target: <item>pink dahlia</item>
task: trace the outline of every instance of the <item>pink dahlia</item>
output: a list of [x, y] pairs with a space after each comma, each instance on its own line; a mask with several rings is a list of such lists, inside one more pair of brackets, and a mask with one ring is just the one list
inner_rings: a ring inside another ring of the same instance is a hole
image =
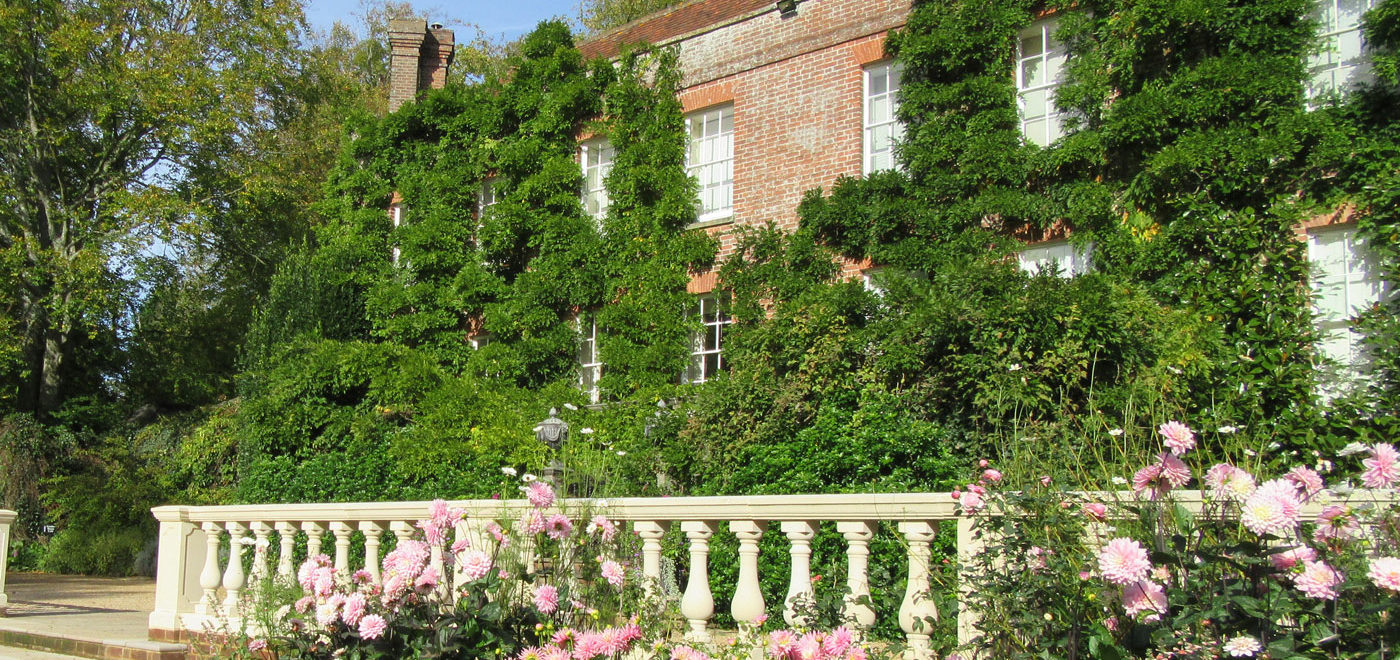
[[1206, 474], [1205, 483], [1211, 488], [1211, 495], [1217, 499], [1229, 499], [1237, 501], [1242, 501], [1252, 494], [1256, 487], [1254, 478], [1246, 471], [1227, 463], [1220, 463], [1211, 468]]
[[825, 655], [830, 658], [839, 658], [845, 655], [851, 648], [854, 640], [852, 632], [845, 626], [834, 628], [822, 641], [822, 649]]
[[268, 645], [265, 639], [254, 639], [249, 641], [247, 650], [255, 652], [266, 650]]
[[1303, 573], [1295, 577], [1295, 587], [1309, 597], [1325, 600], [1334, 600], [1338, 596], [1336, 589], [1345, 579], [1343, 574], [1322, 561], [1309, 561], [1304, 563]]
[[1274, 479], [1262, 485], [1247, 498], [1242, 508], [1241, 522], [1249, 529], [1258, 535], [1276, 534], [1297, 526], [1302, 505], [1295, 487], [1285, 479]]
[[1301, 546], [1289, 550], [1273, 553], [1269, 557], [1270, 561], [1277, 571], [1287, 571], [1300, 564], [1316, 560], [1318, 555], [1311, 547]]
[[543, 585], [537, 589], [534, 595], [533, 602], [535, 606], [541, 613], [546, 615], [554, 613], [557, 609], [558, 603], [558, 592], [557, 588], [551, 585]]
[[609, 520], [602, 514], [593, 516], [586, 530], [590, 534], [601, 534], [603, 541], [611, 541], [614, 537], [617, 531], [617, 527], [615, 523]]
[[803, 635], [797, 642], [793, 655], [796, 660], [820, 660], [822, 653], [821, 642], [822, 638], [820, 633], [810, 632]]
[[784, 629], [770, 633], [767, 646], [768, 655], [772, 658], [779, 659], [787, 657], [795, 647], [797, 642], [797, 637], [792, 631]]
[[341, 618], [347, 626], [353, 627], [357, 626], [365, 614], [367, 606], [367, 599], [364, 594], [356, 593], [345, 598], [341, 614]]
[[470, 547], [470, 541], [466, 538], [462, 538], [455, 541], [450, 547], [450, 551], [455, 554], [461, 553]]
[[365, 615], [360, 621], [359, 628], [359, 634], [361, 638], [369, 640], [377, 639], [383, 635], [387, 629], [387, 623], [382, 616], [375, 614]]
[[1135, 473], [1132, 480], [1132, 487], [1135, 492], [1141, 492], [1150, 489], [1149, 498], [1156, 499], [1159, 494], [1159, 489], [1162, 485], [1162, 466], [1159, 464], [1152, 464], [1142, 468]]
[[1164, 439], [1164, 444], [1170, 448], [1172, 454], [1176, 456], [1182, 456], [1196, 446], [1195, 434], [1189, 427], [1182, 423], [1174, 420], [1162, 424], [1158, 430]]
[[492, 568], [492, 560], [487, 554], [479, 550], [472, 550], [459, 556], [459, 564], [467, 581], [476, 581], [486, 576]]
[[1107, 581], [1120, 585], [1128, 585], [1145, 579], [1152, 567], [1147, 552], [1137, 541], [1125, 538], [1115, 538], [1107, 543], [1099, 554], [1098, 561], [1100, 572]]
[[1371, 560], [1367, 576], [1378, 588], [1400, 593], [1400, 557], [1382, 557]]
[[1122, 601], [1125, 611], [1129, 616], [1136, 617], [1141, 613], [1148, 612], [1148, 616], [1143, 619], [1149, 621], [1156, 620], [1161, 614], [1166, 612], [1168, 604], [1165, 592], [1162, 586], [1150, 581], [1141, 581], [1125, 586], [1122, 595]]
[[429, 566], [423, 570], [420, 574], [414, 581], [414, 589], [420, 592], [429, 592], [436, 588], [441, 577], [437, 569], [433, 566]]
[[573, 524], [567, 516], [561, 513], [555, 513], [549, 517], [546, 523], [545, 530], [546, 534], [552, 539], [557, 540], [563, 539], [571, 534], [573, 530]]
[[537, 510], [530, 510], [522, 515], [520, 527], [528, 534], [538, 534], [544, 532], [546, 525], [544, 516]]
[[400, 575], [409, 580], [416, 578], [426, 565], [430, 557], [430, 550], [427, 544], [421, 541], [411, 540], [406, 540], [401, 542], [384, 558], [383, 567], [385, 574]]
[[541, 509], [549, 507], [555, 501], [555, 494], [553, 488], [548, 482], [540, 481], [533, 481], [524, 487], [525, 493], [527, 498], [534, 507]]
[[1329, 540], [1347, 540], [1360, 535], [1360, 523], [1347, 507], [1336, 505], [1328, 505], [1318, 515], [1313, 537], [1318, 543], [1323, 543]]
[[1321, 491], [1324, 487], [1324, 483], [1322, 478], [1316, 471], [1304, 466], [1296, 466], [1284, 476], [1305, 494], [1305, 496], [1311, 497]]
[[1371, 447], [1371, 457], [1363, 460], [1363, 464], [1367, 469], [1362, 473], [1361, 478], [1364, 484], [1369, 488], [1386, 488], [1400, 482], [1400, 455], [1392, 444], [1377, 444]]
[[612, 560], [607, 560], [602, 563], [601, 570], [601, 575], [606, 579], [608, 583], [616, 587], [621, 587], [624, 582], [625, 573], [624, 568], [620, 563]]
[[670, 656], [671, 660], [710, 660], [710, 656], [703, 652], [689, 646], [681, 645], [673, 648]]

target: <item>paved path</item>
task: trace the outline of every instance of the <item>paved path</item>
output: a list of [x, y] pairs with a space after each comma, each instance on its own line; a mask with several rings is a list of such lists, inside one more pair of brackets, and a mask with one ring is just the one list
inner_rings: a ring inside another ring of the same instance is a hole
[[[11, 572], [7, 577], [6, 591], [9, 597], [8, 613], [0, 621], [0, 635], [22, 633], [158, 651], [166, 646], [150, 642], [147, 635], [147, 618], [154, 604], [154, 580], [150, 578], [104, 578]], [[51, 660], [70, 657], [0, 646], [0, 660]]]

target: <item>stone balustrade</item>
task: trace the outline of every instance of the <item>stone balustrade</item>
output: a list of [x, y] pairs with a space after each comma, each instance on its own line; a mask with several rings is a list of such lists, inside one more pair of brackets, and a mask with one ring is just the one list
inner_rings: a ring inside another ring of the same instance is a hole
[[[643, 576], [659, 580], [662, 569], [662, 538], [676, 526], [688, 543], [689, 572], [679, 608], [688, 625], [688, 639], [707, 641], [716, 606], [709, 579], [710, 540], [722, 527], [738, 538], [738, 578], [729, 611], [740, 625], [752, 623], [766, 611], [759, 575], [760, 541], [765, 534], [782, 534], [791, 558], [784, 617], [790, 625], [803, 623], [791, 602], [812, 595], [811, 546], [819, 524], [832, 521], [846, 543], [846, 618], [856, 630], [869, 628], [881, 617], [896, 616], [914, 658], [925, 656], [930, 643], [927, 618], [940, 616], [929, 593], [931, 544], [944, 521], [956, 529], [957, 556], [963, 566], [985, 546], [973, 532], [973, 518], [958, 515], [957, 502], [946, 493], [718, 497], [621, 498], [609, 500], [604, 508], [589, 500], [568, 500], [562, 507], [567, 511], [598, 509], [613, 520], [628, 524], [641, 540]], [[367, 569], [378, 579], [382, 540], [388, 532], [403, 540], [414, 534], [414, 521], [428, 518], [429, 502], [384, 502], [376, 503], [217, 506], [203, 507], [168, 506], [152, 509], [160, 524], [156, 602], [148, 623], [153, 640], [178, 641], [185, 633], [240, 626], [240, 593], [249, 586], [242, 556], [252, 549], [252, 573], [293, 575], [301, 558], [326, 551], [340, 570]], [[906, 570], [907, 587], [898, 612], [876, 612], [869, 604], [868, 562], [871, 542], [881, 522], [891, 522], [905, 543], [906, 565], [891, 570]], [[449, 502], [468, 513], [454, 533], [486, 548], [484, 525], [493, 520], [517, 519], [528, 505], [525, 501], [476, 500]], [[965, 642], [974, 633], [975, 614], [964, 607], [957, 613], [959, 637]], [[1198, 492], [1178, 491], [1173, 500], [1188, 510], [1200, 512], [1204, 504]], [[1132, 492], [1084, 494], [1101, 501], [1134, 501]], [[1361, 500], [1394, 503], [1394, 495], [1360, 492]], [[351, 558], [352, 536], [363, 534], [363, 555]], [[305, 538], [306, 554], [293, 557], [299, 536]], [[431, 559], [443, 575], [443, 558], [439, 550]], [[1313, 516], [1322, 505], [1309, 502], [1303, 514]], [[0, 525], [0, 545], [9, 527]], [[229, 542], [221, 559], [225, 534]], [[1000, 515], [991, 509], [979, 515]]]
[[8, 569], [9, 547], [11, 528], [17, 517], [16, 511], [0, 509], [0, 615], [3, 615], [8, 607], [8, 596], [6, 590], [6, 574]]
[[[821, 522], [832, 521], [847, 542], [847, 615], [856, 627], [867, 628], [881, 615], [859, 598], [870, 593], [867, 575], [869, 545], [881, 520], [894, 523], [906, 542], [908, 587], [897, 616], [913, 648], [927, 648], [929, 637], [923, 619], [939, 615], [928, 594], [930, 545], [942, 521], [957, 520], [956, 503], [945, 493], [637, 498], [609, 499], [605, 508], [587, 500], [567, 500], [563, 510], [598, 509], [611, 519], [628, 524], [641, 540], [643, 576], [660, 579], [662, 539], [671, 527], [678, 527], [689, 545], [689, 576], [679, 605], [693, 640], [709, 640], [711, 619], [716, 611], [708, 571], [710, 538], [723, 527], [739, 539], [739, 577], [729, 611], [741, 625], [755, 621], [767, 609], [759, 585], [759, 540], [766, 534], [780, 533], [787, 540], [791, 558], [784, 617], [791, 624], [801, 623], [792, 606], [793, 599], [812, 596], [811, 543]], [[167, 506], [152, 509], [160, 524], [156, 604], [148, 620], [153, 639], [175, 641], [184, 633], [239, 626], [240, 593], [250, 585], [243, 556], [252, 551], [252, 573], [292, 575], [305, 555], [326, 552], [340, 570], [366, 569], [377, 575], [383, 535], [390, 532], [402, 539], [414, 534], [413, 522], [428, 517], [429, 502], [216, 506], [204, 507]], [[517, 518], [527, 504], [523, 501], [475, 500], [448, 503], [467, 511], [467, 520], [455, 531], [477, 543], [487, 521]], [[350, 557], [354, 532], [363, 534], [363, 556]], [[293, 556], [299, 535], [305, 539], [306, 553]]]

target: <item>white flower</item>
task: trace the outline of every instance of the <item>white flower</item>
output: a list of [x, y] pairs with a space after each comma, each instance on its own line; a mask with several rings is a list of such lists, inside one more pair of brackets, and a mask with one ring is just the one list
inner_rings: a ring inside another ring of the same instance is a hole
[[1246, 455], [1252, 457], [1257, 456], [1257, 452], [1251, 449], [1245, 449], [1244, 452]]
[[1112, 482], [1117, 485], [1123, 485], [1127, 483], [1126, 479], [1120, 476], [1112, 476]]
[[1356, 454], [1369, 452], [1369, 448], [1364, 444], [1357, 442], [1351, 442], [1336, 454], [1340, 457], [1344, 457]]
[[1124, 432], [1124, 430], [1120, 428], [1115, 428], [1108, 431], [1109, 436], [1117, 437], [1122, 436]]
[[598, 500], [597, 502], [597, 506], [600, 507], [604, 508], [608, 506], [608, 504], [607, 500], [603, 499], [604, 500]]
[[617, 456], [621, 457], [627, 455], [627, 451], [620, 450], [616, 452]]
[[238, 539], [239, 544], [245, 546], [251, 546], [256, 543], [256, 539], [252, 537], [245, 536]]
[[1236, 637], [1228, 641], [1222, 646], [1222, 650], [1232, 657], [1252, 657], [1263, 649], [1258, 640], [1251, 636], [1246, 635]]
[[1277, 450], [1281, 448], [1281, 444], [1277, 442], [1271, 442], [1266, 448], [1271, 451]]
[[502, 473], [508, 476], [515, 477], [518, 473], [516, 469], [512, 467], [507, 467], [500, 468]]
[[1015, 371], [1019, 371], [1021, 369], [1021, 365], [1019, 363], [1015, 363], [1015, 364], [1010, 365], [1008, 369], [1013, 372]]
[[1235, 426], [1231, 425], [1226, 425], [1218, 428], [1217, 432], [1221, 434], [1232, 434], [1236, 433], [1239, 429]]
[[580, 430], [580, 433], [586, 435], [593, 434], [595, 430], [590, 427], [585, 427]]
[[1334, 468], [1333, 464], [1330, 460], [1322, 459], [1314, 466], [1316, 471], [1324, 473], [1330, 473]]
[[522, 478], [525, 483], [529, 483], [537, 480], [536, 476], [530, 473], [526, 473]]
[[565, 403], [564, 406], [567, 409], [572, 411], [576, 411], [579, 409], [573, 404], [569, 403]]

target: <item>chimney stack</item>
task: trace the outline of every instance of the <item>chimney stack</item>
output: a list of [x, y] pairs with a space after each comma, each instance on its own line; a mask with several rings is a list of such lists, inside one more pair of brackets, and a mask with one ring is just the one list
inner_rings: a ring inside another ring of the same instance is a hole
[[393, 19], [389, 25], [390, 57], [390, 70], [389, 111], [394, 112], [406, 102], [415, 98], [420, 91], [430, 88], [440, 88], [444, 85], [454, 52], [454, 32], [437, 24], [429, 28], [425, 20], [417, 19]]

